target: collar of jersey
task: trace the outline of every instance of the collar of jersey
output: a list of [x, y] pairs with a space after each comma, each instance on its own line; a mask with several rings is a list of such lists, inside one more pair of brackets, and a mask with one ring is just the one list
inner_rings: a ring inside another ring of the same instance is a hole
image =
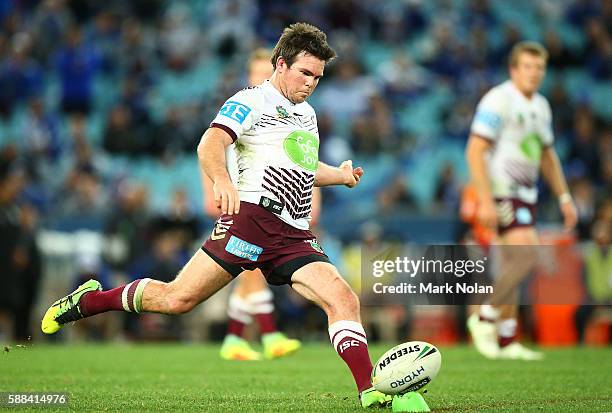
[[293, 106], [294, 106], [298, 105], [294, 103], [289, 100], [278, 90], [273, 86], [269, 80], [265, 80], [262, 85], [265, 89], [270, 90], [270, 93], [274, 94], [276, 97], [281, 99], [283, 103], [283, 104], [287, 104]]

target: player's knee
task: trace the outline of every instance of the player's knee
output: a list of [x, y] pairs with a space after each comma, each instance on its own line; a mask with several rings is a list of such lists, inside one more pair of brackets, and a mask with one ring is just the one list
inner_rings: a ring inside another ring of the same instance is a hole
[[358, 296], [351, 289], [347, 288], [340, 293], [338, 297], [333, 301], [333, 304], [329, 305], [328, 314], [338, 317], [339, 316], [348, 319], [352, 319], [359, 316], [360, 310], [360, 304]]

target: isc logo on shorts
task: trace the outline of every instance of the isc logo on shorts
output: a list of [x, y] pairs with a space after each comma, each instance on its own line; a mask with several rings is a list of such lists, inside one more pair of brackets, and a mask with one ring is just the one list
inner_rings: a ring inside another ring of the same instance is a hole
[[225, 250], [229, 253], [236, 256], [243, 258], [249, 259], [251, 261], [257, 261], [259, 255], [263, 252], [263, 248], [245, 241], [237, 237], [232, 235], [229, 240], [226, 246]]

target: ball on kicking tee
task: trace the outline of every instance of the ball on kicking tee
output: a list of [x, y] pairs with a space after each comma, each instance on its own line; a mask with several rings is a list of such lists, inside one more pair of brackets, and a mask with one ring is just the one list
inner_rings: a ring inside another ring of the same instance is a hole
[[411, 341], [396, 346], [389, 350], [381, 356], [374, 366], [371, 377], [373, 386], [380, 392], [391, 395], [400, 394], [424, 389], [437, 375], [441, 366], [441, 353], [433, 344], [421, 341]]

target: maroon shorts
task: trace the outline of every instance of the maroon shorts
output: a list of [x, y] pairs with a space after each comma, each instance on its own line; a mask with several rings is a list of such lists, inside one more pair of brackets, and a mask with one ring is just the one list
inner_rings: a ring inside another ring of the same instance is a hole
[[329, 262], [329, 258], [319, 246], [315, 236], [309, 230], [301, 230], [291, 226], [280, 219], [277, 215], [257, 205], [245, 202], [241, 202], [239, 215], [222, 215], [216, 222], [213, 231], [201, 249], [234, 277], [246, 270], [260, 269], [270, 284], [275, 285], [290, 284], [293, 273], [300, 268], [311, 262]]
[[496, 198], [495, 201], [498, 219], [498, 233], [502, 234], [513, 228], [534, 226], [536, 221], [536, 205], [514, 198]]

